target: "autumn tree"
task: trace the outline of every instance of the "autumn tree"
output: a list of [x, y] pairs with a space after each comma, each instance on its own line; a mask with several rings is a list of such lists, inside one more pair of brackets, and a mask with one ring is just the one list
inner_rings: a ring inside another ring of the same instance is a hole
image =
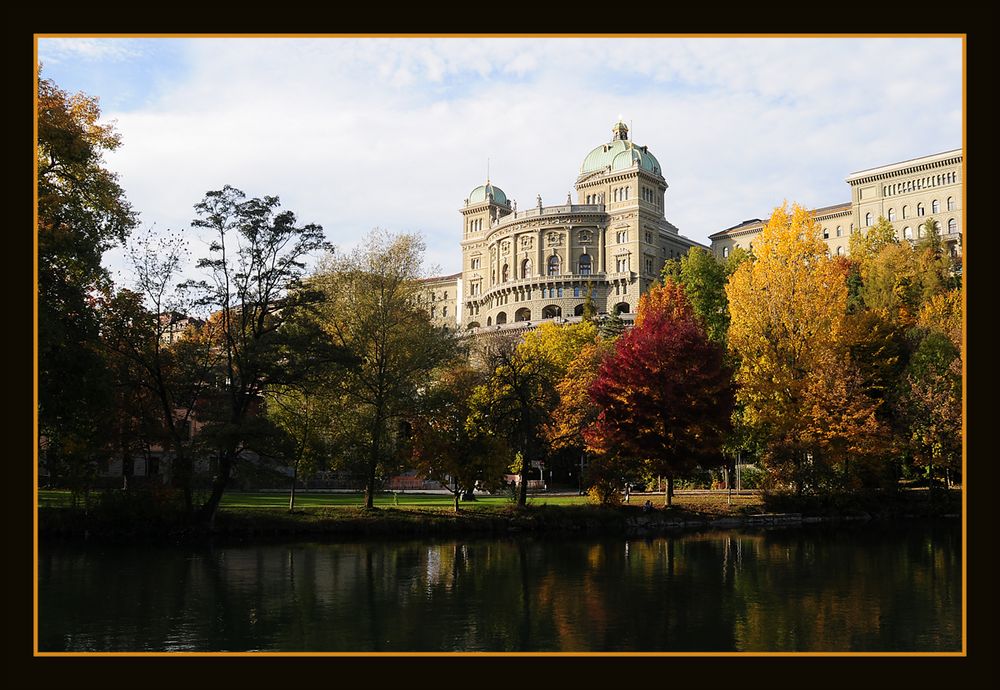
[[534, 356], [534, 347], [521, 347], [517, 334], [500, 332], [485, 339], [479, 345], [478, 359], [487, 373], [484, 383], [476, 388], [472, 398], [472, 423], [507, 435], [513, 448], [520, 456], [520, 465], [517, 469], [520, 479], [517, 503], [520, 508], [526, 506], [528, 473], [532, 462], [540, 460], [545, 455], [545, 438], [543, 426], [558, 401], [554, 385], [557, 378], [558, 364], [547, 356]]
[[325, 294], [320, 322], [331, 343], [349, 353], [357, 365], [345, 371], [339, 387], [340, 401], [337, 425], [354, 429], [353, 439], [341, 438], [341, 445], [345, 450], [342, 460], [360, 472], [365, 489], [365, 506], [371, 510], [380, 480], [400, 467], [403, 423], [413, 413], [418, 390], [429, 382], [433, 371], [454, 359], [458, 350], [457, 340], [451, 332], [434, 326], [425, 311], [416, 306], [424, 247], [422, 240], [413, 234], [394, 235], [375, 229], [351, 254], [327, 258], [313, 282]]
[[414, 467], [420, 475], [436, 481], [453, 494], [455, 513], [460, 511], [460, 498], [470, 494], [477, 486], [488, 489], [498, 489], [505, 472], [513, 460], [511, 450], [501, 435], [486, 425], [479, 424], [473, 413], [472, 397], [476, 388], [483, 383], [484, 373], [467, 366], [460, 365], [441, 372], [434, 382], [422, 392], [419, 407], [410, 420], [412, 435], [411, 444]]
[[589, 448], [594, 452], [623, 455], [643, 464], [649, 473], [668, 477], [667, 505], [671, 504], [673, 480], [700, 464], [705, 466], [719, 462], [721, 448], [729, 428], [733, 404], [731, 372], [723, 362], [723, 349], [708, 339], [680, 285], [668, 279], [664, 286], [653, 288], [641, 298], [634, 328], [617, 340], [613, 354], [603, 361], [589, 393], [600, 409], [597, 419], [583, 434]]
[[918, 343], [906, 369], [902, 383], [903, 391], [900, 401], [901, 414], [908, 423], [909, 440], [915, 464], [924, 469], [933, 485], [934, 468], [944, 470], [947, 478], [961, 468], [962, 438], [962, 378], [963, 374], [962, 335], [962, 293], [958, 289], [933, 296], [922, 308], [913, 334]]
[[[213, 312], [205, 328], [220, 359], [212, 418], [201, 433], [215, 442], [218, 461], [209, 496], [198, 512], [198, 519], [211, 523], [236, 464], [247, 449], [247, 439], [262, 426], [259, 413], [263, 392], [270, 386], [290, 383], [310, 368], [315, 351], [289, 346], [290, 336], [283, 327], [315, 294], [299, 289], [307, 257], [329, 247], [321, 227], [315, 224], [298, 225], [294, 212], [280, 210], [280, 200], [275, 196], [247, 199], [245, 193], [228, 185], [221, 190], [211, 191], [195, 207], [198, 217], [191, 223], [212, 235], [208, 256], [197, 261], [197, 267], [208, 274], [207, 280], [193, 281], [187, 286], [201, 295], [200, 304]], [[339, 353], [334, 350], [318, 353], [324, 357], [336, 357]]]
[[746, 419], [763, 433], [768, 445], [767, 464], [781, 480], [792, 482], [801, 494], [813, 464], [861, 453], [877, 453], [877, 449], [864, 445], [875, 436], [877, 403], [864, 395], [849, 352], [857, 333], [847, 321], [847, 291], [845, 265], [828, 257], [817, 225], [808, 211], [794, 204], [790, 212], [786, 205], [776, 209], [755, 244], [755, 260], [739, 266], [727, 285], [731, 319], [728, 344], [740, 360], [737, 372], [738, 398], [745, 406]]
[[100, 261], [104, 252], [124, 241], [138, 221], [115, 175], [104, 166], [104, 152], [117, 149], [122, 143], [112, 124], [101, 124], [98, 99], [81, 93], [70, 95], [38, 73], [36, 173], [37, 177], [38, 365], [38, 392], [40, 440], [46, 465], [57, 476], [61, 471], [85, 473], [101, 453], [107, 437], [108, 408], [113, 404], [113, 393], [104, 372], [106, 367], [98, 342], [100, 321], [95, 309], [95, 295], [108, 288], [110, 280]]
[[683, 256], [665, 263], [663, 274], [664, 281], [669, 278], [682, 285], [686, 296], [696, 314], [701, 321], [708, 337], [715, 342], [724, 344], [729, 322], [728, 305], [725, 290], [725, 286], [729, 276], [733, 273], [741, 262], [749, 259], [749, 253], [737, 247], [725, 261], [718, 260], [709, 252], [698, 247], [693, 247]]
[[199, 400], [212, 384], [219, 361], [219, 351], [206, 333], [199, 332], [194, 321], [188, 320], [193, 308], [193, 299], [176, 285], [187, 254], [187, 242], [178, 234], [157, 235], [149, 231], [133, 239], [128, 252], [132, 266], [134, 289], [121, 288], [102, 301], [102, 344], [111, 360], [119, 363], [119, 369], [125, 376], [120, 385], [133, 387], [153, 401], [143, 409], [143, 426], [158, 433], [145, 439], [171, 453], [170, 480], [183, 494], [187, 513], [193, 513], [192, 481], [195, 456], [195, 439], [192, 430]]

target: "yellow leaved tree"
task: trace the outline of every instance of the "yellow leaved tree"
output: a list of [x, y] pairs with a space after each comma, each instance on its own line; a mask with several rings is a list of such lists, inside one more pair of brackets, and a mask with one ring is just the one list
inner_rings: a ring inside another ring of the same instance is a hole
[[850, 357], [850, 347], [862, 336], [847, 318], [848, 295], [845, 263], [829, 257], [817, 223], [805, 208], [785, 205], [776, 209], [754, 245], [755, 261], [743, 263], [731, 277], [726, 288], [730, 311], [729, 347], [739, 358], [737, 399], [745, 406], [746, 419], [767, 438], [766, 464], [780, 484], [794, 485], [798, 493], [833, 476], [833, 467], [842, 467], [845, 476], [853, 458], [869, 458], [878, 453], [883, 435], [874, 413], [878, 405], [863, 393], [862, 382]]

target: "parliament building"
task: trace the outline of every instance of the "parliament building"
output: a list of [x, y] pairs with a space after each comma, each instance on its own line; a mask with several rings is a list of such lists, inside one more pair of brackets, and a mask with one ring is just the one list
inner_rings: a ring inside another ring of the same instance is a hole
[[668, 186], [660, 163], [647, 146], [639, 146], [629, 139], [627, 126], [621, 120], [613, 126], [611, 140], [595, 147], [585, 156], [575, 182], [576, 200], [569, 194], [564, 204], [546, 206], [539, 195], [533, 208], [519, 208], [500, 187], [488, 180], [471, 191], [460, 209], [462, 220], [462, 272], [424, 281], [424, 303], [436, 324], [465, 329], [528, 328], [546, 320], [571, 320], [581, 316], [588, 293], [599, 313], [617, 312], [628, 320], [636, 311], [640, 294], [659, 278], [664, 261], [684, 254], [693, 246], [706, 247], [683, 236], [665, 217], [665, 194]]

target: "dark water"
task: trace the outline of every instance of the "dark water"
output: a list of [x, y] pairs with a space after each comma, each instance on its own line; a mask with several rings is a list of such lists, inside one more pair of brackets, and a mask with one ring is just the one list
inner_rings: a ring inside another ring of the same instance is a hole
[[809, 528], [752, 532], [710, 532], [647, 540], [547, 539], [270, 544], [249, 546], [155, 547], [50, 544], [39, 547], [39, 643], [41, 651], [921, 651], [958, 651], [961, 647], [961, 529], [956, 522], [885, 527]]

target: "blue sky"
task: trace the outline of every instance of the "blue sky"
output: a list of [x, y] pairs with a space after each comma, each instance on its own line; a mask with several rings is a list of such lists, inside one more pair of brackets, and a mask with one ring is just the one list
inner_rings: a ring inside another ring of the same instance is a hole
[[[460, 269], [460, 207], [467, 194], [485, 178], [488, 157], [492, 181], [525, 207], [540, 193], [545, 204], [563, 203], [587, 152], [609, 139], [618, 114], [632, 124], [636, 143], [648, 146], [662, 164], [667, 181], [666, 216], [688, 237], [707, 244], [707, 235], [751, 217], [764, 217], [785, 199], [816, 207], [850, 200], [844, 177], [855, 171], [962, 146], [962, 42], [954, 38], [526, 38], [254, 38], [39, 38], [39, 56], [45, 75], [63, 88], [100, 97], [105, 120], [115, 120], [124, 145], [107, 157], [146, 227], [186, 230], [203, 193], [230, 184], [253, 196], [275, 195], [304, 222], [318, 222], [340, 250], [349, 250], [373, 227], [422, 233], [426, 240], [428, 271], [450, 273]], [[124, 267], [120, 252], [110, 252], [106, 261], [114, 270]]]

